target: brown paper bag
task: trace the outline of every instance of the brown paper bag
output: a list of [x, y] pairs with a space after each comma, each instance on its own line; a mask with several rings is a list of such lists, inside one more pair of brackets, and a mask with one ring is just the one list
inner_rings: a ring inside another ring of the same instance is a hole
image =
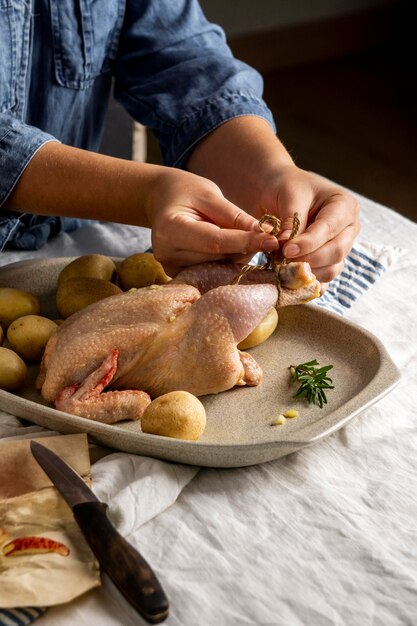
[[[30, 452], [30, 440], [0, 442], [0, 608], [8, 608], [30, 606], [50, 606], [67, 602], [100, 584], [99, 566], [74, 519], [72, 512]], [[89, 483], [90, 465], [87, 437], [83, 434], [38, 438], [40, 442], [54, 451]], [[43, 553], [37, 552], [12, 555], [11, 550], [13, 546], [10, 542], [18, 538], [35, 536], [47, 538], [63, 545], [54, 547], [56, 551]]]

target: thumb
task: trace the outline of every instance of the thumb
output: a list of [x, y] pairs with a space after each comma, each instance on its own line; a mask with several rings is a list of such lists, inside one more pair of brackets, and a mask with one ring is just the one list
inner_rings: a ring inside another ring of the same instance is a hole
[[209, 201], [205, 201], [204, 205], [200, 205], [199, 209], [203, 211], [205, 217], [207, 217], [220, 228], [227, 228], [245, 231], [254, 231], [258, 232], [258, 220], [238, 207], [220, 194], [219, 196], [211, 197]]

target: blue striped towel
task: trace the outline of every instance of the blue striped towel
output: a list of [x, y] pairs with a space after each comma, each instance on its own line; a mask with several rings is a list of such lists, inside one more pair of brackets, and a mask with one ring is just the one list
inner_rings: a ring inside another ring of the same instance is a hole
[[0, 609], [0, 626], [26, 626], [30, 624], [43, 614], [47, 609], [43, 607], [24, 607], [26, 608], [14, 609]]
[[[316, 305], [343, 315], [346, 314], [360, 296], [369, 289], [403, 252], [403, 249], [389, 246], [378, 246], [364, 242], [356, 242], [354, 247], [346, 258], [344, 270], [330, 285], [326, 292], [321, 298], [314, 301]], [[0, 609], [0, 626], [26, 626], [34, 621], [48, 609], [40, 607], [34, 608], [27, 607], [19, 609]], [[252, 263], [264, 263], [266, 258], [262, 255], [258, 254], [252, 259]]]
[[364, 242], [357, 242], [345, 260], [345, 267], [339, 276], [331, 282], [325, 294], [313, 302], [318, 306], [345, 315], [360, 296], [376, 283], [381, 276], [396, 260], [405, 250], [390, 246], [378, 246]]

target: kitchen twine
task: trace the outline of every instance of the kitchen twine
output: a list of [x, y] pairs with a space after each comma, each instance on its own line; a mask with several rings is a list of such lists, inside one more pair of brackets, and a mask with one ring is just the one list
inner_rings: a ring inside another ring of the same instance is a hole
[[[243, 265], [238, 275], [232, 280], [231, 284], [236, 285], [240, 283], [241, 278], [249, 272], [256, 270], [272, 269], [275, 273], [278, 292], [280, 289], [279, 270], [282, 265], [288, 263], [284, 255], [280, 261], [277, 258], [279, 250], [275, 250], [265, 254], [267, 261], [263, 264], [247, 264]], [[264, 224], [268, 224], [273, 227], [269, 234], [276, 236], [279, 232], [281, 225], [281, 220], [275, 216], [266, 213], [259, 221], [258, 227], [260, 232], [266, 232], [263, 227]], [[292, 239], [297, 235], [300, 225], [299, 215], [296, 211], [293, 216], [293, 221], [292, 230], [288, 240]]]

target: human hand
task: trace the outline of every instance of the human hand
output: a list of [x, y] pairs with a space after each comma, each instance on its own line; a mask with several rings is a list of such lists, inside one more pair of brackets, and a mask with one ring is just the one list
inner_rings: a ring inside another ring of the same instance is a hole
[[[266, 213], [274, 214], [281, 219], [281, 228], [278, 237], [284, 256], [290, 260], [307, 261], [325, 291], [328, 283], [342, 271], [345, 257], [349, 252], [360, 229], [359, 217], [360, 211], [359, 203], [352, 194], [316, 174], [305, 171], [294, 165], [288, 165], [270, 176], [264, 183], [265, 192], [261, 200], [261, 205]], [[297, 236], [288, 242], [295, 212], [297, 212], [300, 220], [300, 227]]]
[[[348, 253], [359, 230], [359, 205], [354, 196], [336, 185], [317, 175], [298, 168], [285, 148], [266, 121], [255, 116], [242, 116], [231, 120], [220, 126], [202, 140], [194, 150], [188, 162], [188, 168], [215, 181], [227, 196], [246, 211], [260, 218], [264, 212], [279, 217], [281, 221], [281, 229], [278, 238], [286, 257], [292, 260], [309, 262], [317, 277], [324, 286], [342, 271], [344, 259]], [[291, 231], [294, 212], [299, 213], [300, 227], [298, 235], [290, 242], [286, 243]]]
[[259, 231], [257, 220], [224, 198], [218, 186], [214, 183], [200, 176], [172, 168], [161, 168], [148, 196], [145, 208], [152, 231], [152, 243], [154, 255], [163, 265], [168, 275], [173, 276], [184, 266], [215, 260], [243, 260], [261, 250], [267, 252], [277, 248], [277, 242], [275, 237]]

